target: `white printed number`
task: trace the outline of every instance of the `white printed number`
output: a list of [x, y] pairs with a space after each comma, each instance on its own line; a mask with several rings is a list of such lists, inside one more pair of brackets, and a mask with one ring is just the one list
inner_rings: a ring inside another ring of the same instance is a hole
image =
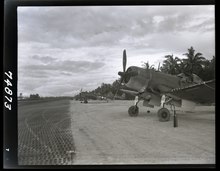
[[4, 89], [6, 94], [5, 99], [6, 99], [4, 103], [4, 106], [9, 110], [11, 110], [12, 97], [11, 97], [13, 94], [12, 90], [9, 88], [12, 87], [12, 82], [11, 84], [12, 76], [12, 72], [10, 71], [6, 72], [5, 73], [5, 74], [7, 77], [8, 78], [3, 81], [6, 83], [6, 87]]

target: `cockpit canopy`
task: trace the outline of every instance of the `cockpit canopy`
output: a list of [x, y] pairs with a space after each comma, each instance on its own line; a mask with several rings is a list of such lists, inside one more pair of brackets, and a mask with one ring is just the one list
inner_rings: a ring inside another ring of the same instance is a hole
[[204, 81], [200, 78], [200, 77], [195, 74], [189, 75], [183, 74], [185, 73], [181, 73], [177, 75], [179, 77], [179, 79], [180, 77], [183, 82], [194, 83], [200, 83]]

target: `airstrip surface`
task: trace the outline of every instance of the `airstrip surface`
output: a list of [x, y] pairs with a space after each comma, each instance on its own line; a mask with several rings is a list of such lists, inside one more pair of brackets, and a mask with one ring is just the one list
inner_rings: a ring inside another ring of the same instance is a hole
[[[195, 112], [184, 112], [178, 109], [178, 127], [173, 128], [173, 116], [169, 122], [159, 122], [157, 115], [158, 108], [147, 108], [142, 106], [141, 101], [139, 107], [139, 115], [136, 117], [130, 117], [127, 112], [129, 106], [133, 105], [133, 101], [123, 101], [119, 100], [113, 101], [91, 101], [87, 104], [81, 103], [76, 100], [66, 100], [27, 102], [18, 102], [18, 160], [20, 165], [83, 165], [106, 164], [147, 164], [215, 164], [215, 106], [204, 106], [196, 107]], [[146, 112], [150, 109], [150, 113]]]

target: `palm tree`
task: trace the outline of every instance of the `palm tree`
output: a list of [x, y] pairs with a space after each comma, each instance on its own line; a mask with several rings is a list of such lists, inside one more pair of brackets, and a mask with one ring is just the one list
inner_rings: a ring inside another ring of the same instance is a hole
[[177, 73], [179, 74], [180, 73], [184, 73], [186, 68], [186, 66], [184, 62], [180, 59], [177, 61]]
[[183, 59], [183, 62], [186, 66], [186, 70], [184, 71], [190, 75], [194, 74], [192, 73], [198, 74], [202, 69], [203, 64], [205, 60], [205, 59], [202, 55], [202, 53], [196, 53], [195, 55], [195, 51], [192, 46], [189, 50], [188, 48], [188, 53], [182, 54], [188, 57], [186, 58], [188, 59]]
[[204, 68], [200, 71], [199, 76], [205, 81], [207, 81], [215, 78], [215, 56], [212, 56], [214, 57], [210, 60], [204, 60], [203, 67]]
[[176, 74], [180, 73], [179, 69], [180, 70], [178, 63], [182, 61], [177, 57], [174, 58], [172, 53], [172, 55], [171, 55], [167, 55], [165, 56], [166, 60], [163, 61], [163, 65], [161, 69], [163, 72], [170, 74]]
[[213, 69], [213, 72], [215, 72], [215, 57], [214, 55], [211, 61], [210, 67], [214, 68]]
[[155, 70], [154, 65], [150, 65], [149, 62], [143, 62], [142, 67], [143, 65], [144, 69], [151, 69]]

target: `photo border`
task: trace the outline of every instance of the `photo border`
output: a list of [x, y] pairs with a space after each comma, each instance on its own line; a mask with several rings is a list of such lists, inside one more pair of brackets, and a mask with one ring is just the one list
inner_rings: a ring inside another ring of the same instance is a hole
[[[18, 69], [18, 37], [17, 26], [18, 22], [17, 13], [17, 7], [28, 6], [110, 6], [117, 6], [121, 5], [125, 6], [130, 5], [215, 5], [215, 0], [165, 0], [167, 1], [159, 0], [137, 0], [133, 1], [129, 0], [106, 0], [108, 1], [100, 0], [35, 0], [4, 0], [4, 16], [3, 55], [3, 75], [4, 80], [8, 78], [4, 73], [9, 71], [12, 72], [12, 87], [10, 87], [13, 93], [12, 96], [11, 111], [4, 107], [3, 112], [3, 168], [57, 168], [75, 168], [85, 169], [90, 168], [108, 168], [112, 169], [121, 168], [160, 168], [214, 168], [216, 164], [207, 164], [202, 165], [192, 164], [182, 165], [184, 164], [166, 165], [135, 165], [131, 164], [119, 165], [62, 165], [44, 166], [40, 165], [28, 166], [18, 165], [18, 150], [18, 134], [17, 99], [17, 85], [18, 77], [17, 73]], [[4, 89], [6, 85], [3, 80], [3, 103], [6, 102], [5, 96], [7, 95]]]

